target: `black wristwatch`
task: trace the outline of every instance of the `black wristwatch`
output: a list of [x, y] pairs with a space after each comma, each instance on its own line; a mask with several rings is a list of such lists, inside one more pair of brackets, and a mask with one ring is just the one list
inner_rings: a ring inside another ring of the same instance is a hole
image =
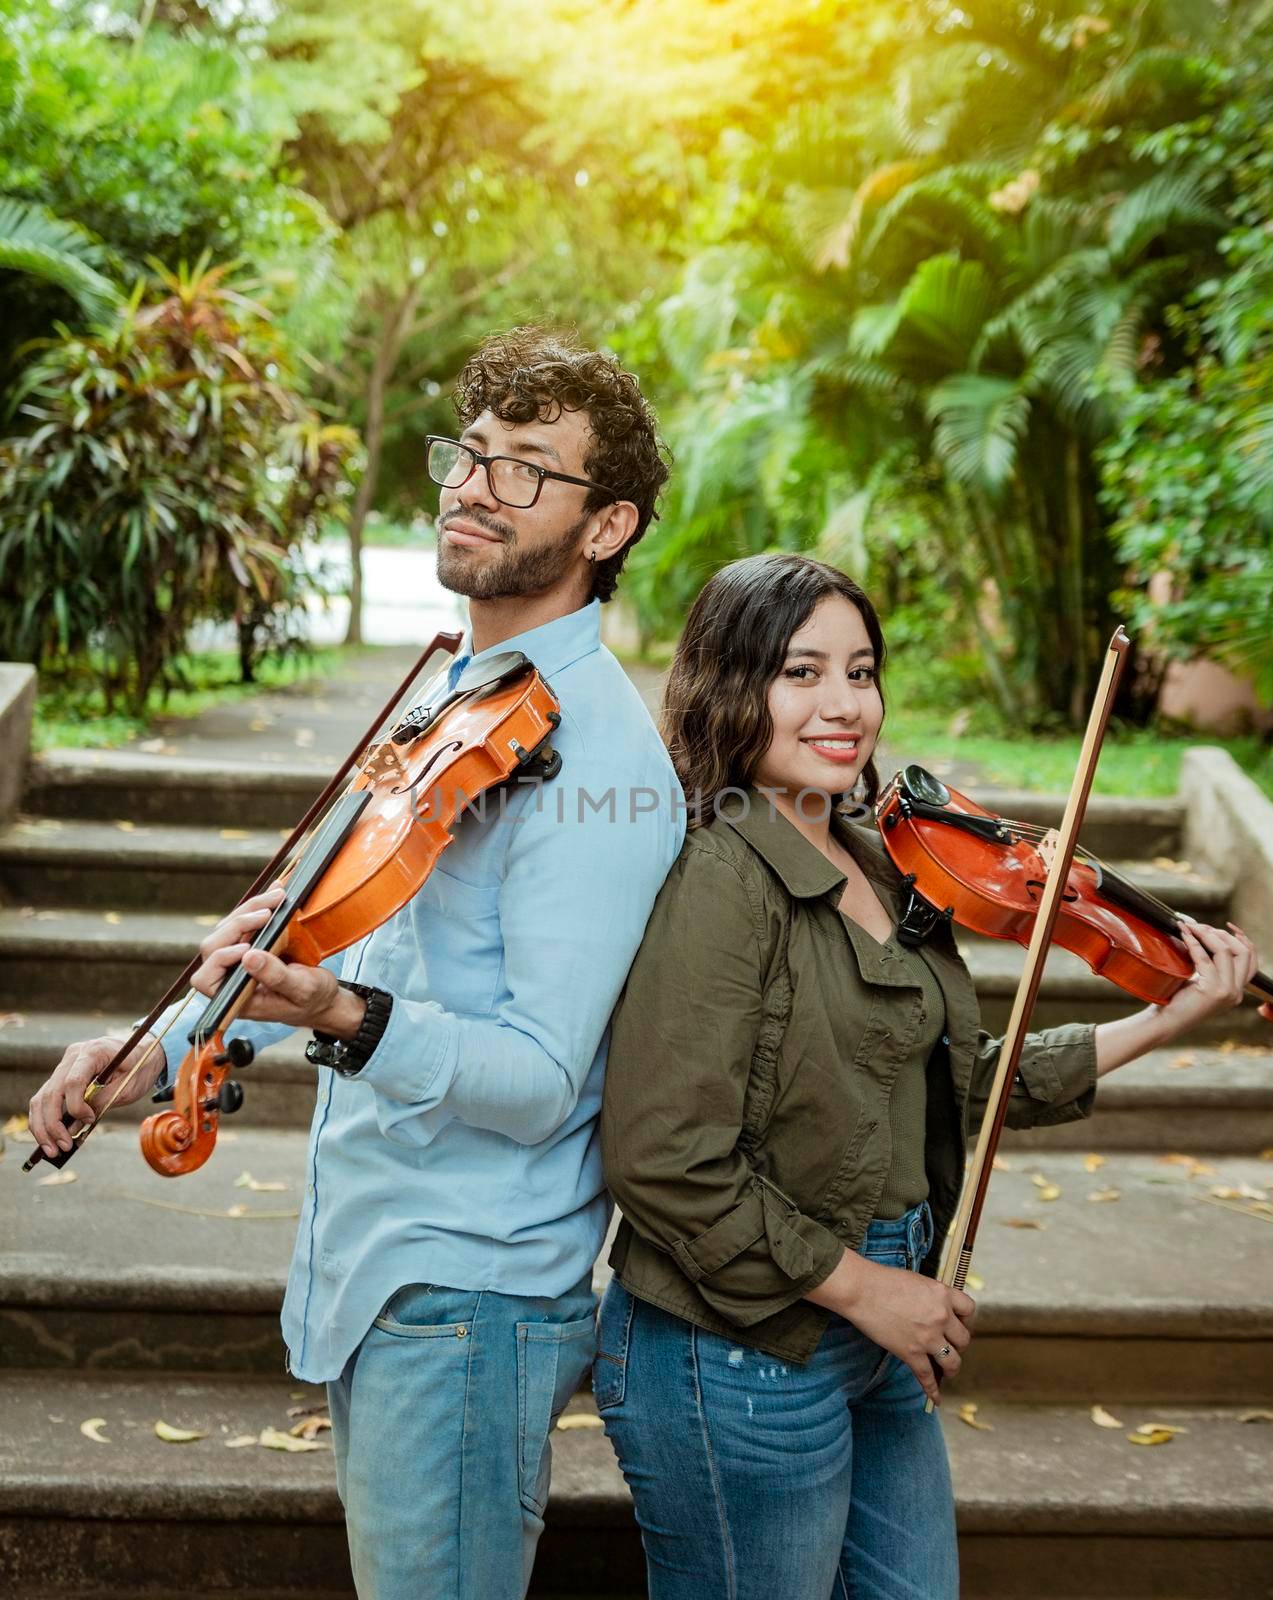
[[380, 989], [338, 979], [340, 987], [354, 993], [366, 1002], [366, 1011], [356, 1036], [347, 1041], [317, 1030], [306, 1048], [306, 1058], [311, 1064], [328, 1067], [343, 1077], [353, 1078], [362, 1070], [382, 1037], [389, 1021], [393, 1000], [392, 995]]

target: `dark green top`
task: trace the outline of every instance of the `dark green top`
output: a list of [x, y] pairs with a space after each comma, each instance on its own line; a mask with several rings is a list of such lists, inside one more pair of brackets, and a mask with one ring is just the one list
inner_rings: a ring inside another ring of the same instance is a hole
[[[803, 1361], [813, 1352], [831, 1314], [802, 1298], [832, 1272], [844, 1247], [859, 1249], [893, 1169], [891, 1105], [894, 1086], [926, 1024], [922, 989], [908, 960], [838, 911], [845, 877], [758, 793], [750, 803], [690, 834], [657, 901], [614, 1019], [601, 1124], [606, 1179], [624, 1214], [609, 1260], [628, 1291], [712, 1331], [787, 1359]], [[947, 1024], [925, 1063], [924, 1164], [938, 1239], [923, 1269], [933, 1274], [957, 1201], [967, 1138], [980, 1124], [1000, 1045], [980, 1030], [976, 992], [948, 928], [923, 945], [923, 957], [942, 994]], [[1093, 1025], [1073, 1024], [1028, 1036], [1007, 1120], [1018, 1128], [1066, 1122], [1089, 1114], [1096, 1094]], [[872, 830], [836, 823], [838, 833], [897, 922], [901, 880]]]
[[905, 1059], [899, 1067], [888, 1095], [889, 1131], [891, 1162], [876, 1208], [876, 1217], [894, 1220], [928, 1197], [929, 1189], [925, 1160], [927, 1092], [926, 1063], [945, 1032], [945, 1004], [941, 989], [920, 948], [904, 947], [894, 933], [882, 948], [894, 956], [920, 989], [919, 1028]]

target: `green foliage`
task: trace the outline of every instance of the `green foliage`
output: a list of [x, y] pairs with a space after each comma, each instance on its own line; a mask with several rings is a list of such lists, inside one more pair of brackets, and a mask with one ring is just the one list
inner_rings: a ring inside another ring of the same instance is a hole
[[1223, 173], [1232, 187], [1228, 228], [1217, 249], [1226, 269], [1202, 282], [1171, 318], [1168, 333], [1188, 355], [1178, 371], [1160, 379], [1126, 383], [1119, 399], [1120, 426], [1101, 453], [1104, 501], [1114, 518], [1113, 533], [1132, 582], [1125, 597], [1134, 618], [1173, 657], [1215, 656], [1253, 679], [1262, 698], [1273, 699], [1273, 251], [1267, 225], [1273, 210], [1273, 95], [1258, 56], [1234, 74], [1231, 97], [1222, 114], [1179, 129], [1171, 146], [1206, 172]]
[[307, 410], [292, 387], [287, 353], [264, 311], [204, 259], [188, 274], [160, 273], [160, 293], [146, 303], [140, 283], [116, 320], [82, 335], [64, 329], [42, 345], [21, 383], [21, 410], [31, 429], [0, 444], [0, 652], [45, 664], [94, 654], [109, 709], [117, 697], [136, 713], [154, 684], [168, 679], [194, 619], [231, 619], [238, 625], [245, 676], [262, 649], [284, 637], [307, 585], [294, 548], [341, 499], [355, 437], [348, 429], [325, 426]]

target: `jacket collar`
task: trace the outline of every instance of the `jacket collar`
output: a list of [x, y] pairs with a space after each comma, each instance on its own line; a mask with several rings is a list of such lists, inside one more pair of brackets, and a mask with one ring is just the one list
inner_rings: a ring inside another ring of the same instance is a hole
[[448, 668], [448, 687], [453, 689], [463, 671], [474, 661], [479, 663], [501, 652], [521, 651], [546, 679], [600, 648], [600, 602], [594, 599], [582, 608], [510, 638], [473, 655], [471, 628], [466, 629], [458, 650]]
[[[843, 889], [845, 875], [778, 810], [765, 792], [751, 787], [721, 802], [720, 817], [762, 857], [795, 898], [815, 898]], [[837, 839], [847, 848], [866, 875], [893, 897], [896, 892], [899, 874], [871, 842], [866, 830], [833, 818], [832, 825]]]

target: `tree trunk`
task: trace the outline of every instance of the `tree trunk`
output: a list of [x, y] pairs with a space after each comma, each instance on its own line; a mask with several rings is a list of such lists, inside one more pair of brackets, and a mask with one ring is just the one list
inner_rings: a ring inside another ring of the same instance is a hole
[[348, 645], [362, 644], [363, 579], [362, 560], [364, 527], [375, 498], [384, 437], [386, 394], [422, 290], [419, 281], [411, 280], [383, 324], [367, 384], [364, 435], [367, 457], [350, 515], [349, 536], [351, 569], [350, 588], [350, 615], [344, 643]]

